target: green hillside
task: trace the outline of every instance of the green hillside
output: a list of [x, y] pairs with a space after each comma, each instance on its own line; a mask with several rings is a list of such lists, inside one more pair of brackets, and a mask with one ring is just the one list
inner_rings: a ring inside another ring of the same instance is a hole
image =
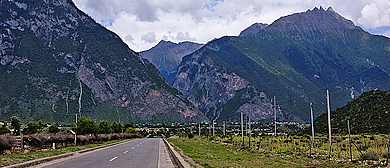
[[[331, 123], [332, 133], [348, 133], [347, 126], [347, 119], [350, 123], [351, 134], [370, 133], [379, 133], [388, 134], [390, 126], [390, 91], [371, 90], [371, 91], [363, 93], [362, 95], [348, 103], [346, 106], [339, 108], [331, 112]], [[314, 124], [315, 132], [318, 133], [328, 133], [328, 117], [326, 112], [315, 120]]]

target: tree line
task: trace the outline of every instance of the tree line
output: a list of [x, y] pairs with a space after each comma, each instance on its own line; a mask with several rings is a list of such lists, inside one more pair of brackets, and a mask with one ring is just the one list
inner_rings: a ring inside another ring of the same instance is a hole
[[[70, 127], [70, 131], [71, 130], [75, 131], [77, 135], [98, 134], [102, 134], [125, 133], [130, 133], [134, 134], [137, 133], [133, 127], [133, 125], [129, 123], [124, 123], [116, 122], [114, 121], [111, 125], [105, 120], [101, 120], [98, 124], [93, 120], [89, 118], [83, 117], [77, 120], [75, 127]], [[54, 124], [55, 125], [50, 125], [45, 123], [40, 120], [36, 122], [35, 121], [31, 121], [25, 126], [21, 129], [21, 123], [19, 119], [15, 117], [11, 117], [10, 127], [6, 123], [0, 127], [0, 135], [7, 134], [11, 133], [11, 128], [13, 130], [12, 135], [20, 135], [21, 131], [25, 135], [37, 134], [42, 133], [48, 133], [55, 134], [61, 131], [58, 126]]]

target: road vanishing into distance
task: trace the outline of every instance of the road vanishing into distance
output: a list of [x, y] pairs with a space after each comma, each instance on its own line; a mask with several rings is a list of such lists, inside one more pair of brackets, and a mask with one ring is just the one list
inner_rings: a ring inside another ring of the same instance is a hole
[[118, 168], [122, 167], [135, 168], [158, 168], [173, 167], [168, 155], [164, 150], [166, 149], [162, 139], [156, 138], [147, 139], [146, 137], [142, 139], [137, 139], [133, 140], [113, 146], [105, 148], [100, 149], [93, 151], [75, 155], [70, 157], [57, 160], [37, 165], [34, 167], [57, 168], [68, 168], [72, 167], [83, 168]]

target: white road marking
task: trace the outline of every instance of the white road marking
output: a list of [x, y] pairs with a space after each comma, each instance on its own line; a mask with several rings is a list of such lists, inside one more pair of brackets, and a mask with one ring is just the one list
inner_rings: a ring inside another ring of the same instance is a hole
[[110, 160], [109, 161], [111, 162], [119, 157], [115, 157]]
[[124, 151], [123, 153], [128, 153], [128, 151]]
[[130, 148], [132, 149], [136, 148], [134, 147]]

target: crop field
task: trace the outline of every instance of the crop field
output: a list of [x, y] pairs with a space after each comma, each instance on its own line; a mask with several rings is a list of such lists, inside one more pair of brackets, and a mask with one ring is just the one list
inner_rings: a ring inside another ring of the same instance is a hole
[[301, 167], [361, 167], [385, 167], [388, 154], [388, 147], [389, 139], [388, 135], [381, 134], [377, 135], [355, 135], [351, 136], [352, 141], [348, 141], [348, 136], [332, 136], [332, 149], [330, 153], [329, 141], [326, 135], [319, 135], [315, 137], [314, 144], [310, 151], [311, 141], [309, 136], [263, 136], [250, 139], [249, 144], [249, 137], [244, 136], [244, 144], [241, 136], [230, 136], [200, 137], [196, 136], [190, 139], [188, 137], [174, 138], [167, 139], [180, 149], [197, 164], [207, 167]]

